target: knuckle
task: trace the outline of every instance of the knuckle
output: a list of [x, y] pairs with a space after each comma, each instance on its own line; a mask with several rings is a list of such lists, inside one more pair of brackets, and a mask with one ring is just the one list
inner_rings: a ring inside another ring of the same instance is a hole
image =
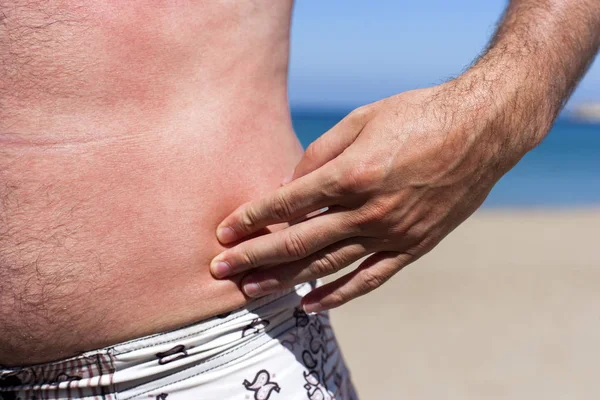
[[316, 259], [311, 263], [310, 268], [311, 273], [315, 276], [321, 277], [338, 271], [339, 269], [339, 264], [333, 254], [327, 253]]
[[384, 201], [372, 201], [355, 211], [353, 218], [352, 217], [353, 223], [359, 226], [372, 228], [375, 224], [379, 225], [384, 224], [389, 215], [392, 210], [392, 207]]
[[341, 167], [334, 163], [329, 169], [330, 174], [327, 176], [327, 180], [323, 186], [323, 194], [324, 194], [330, 197], [338, 197], [341, 195], [345, 195], [349, 194], [350, 190], [348, 190], [346, 183], [346, 175], [345, 168]]
[[314, 160], [318, 159], [318, 145], [316, 141], [308, 145], [303, 156], [309, 160]]
[[356, 108], [348, 114], [348, 118], [356, 122], [357, 123], [362, 123], [366, 121], [371, 112], [371, 105], [364, 105]]
[[257, 267], [257, 259], [255, 255], [251, 252], [247, 251], [243, 251], [239, 256], [242, 261], [243, 265], [245, 265], [249, 267]]
[[427, 235], [430, 230], [430, 228], [424, 224], [415, 224], [406, 230], [404, 234], [405, 237], [409, 243], [418, 243], [424, 239]]
[[271, 211], [273, 215], [277, 218], [281, 220], [285, 220], [289, 219], [292, 215], [292, 211], [291, 206], [287, 199], [281, 194], [279, 194], [273, 203], [271, 207]]
[[428, 253], [436, 247], [437, 245], [441, 240], [437, 235], [430, 235], [423, 239], [421, 243], [420, 242], [421, 255]]
[[327, 296], [327, 305], [331, 307], [337, 307], [342, 305], [351, 299], [340, 289], [337, 290]]
[[393, 210], [393, 205], [387, 201], [380, 199], [375, 201], [374, 201], [367, 207], [368, 213], [372, 222], [377, 222], [381, 221], [390, 215]]
[[407, 233], [407, 235], [415, 245], [421, 255], [427, 253], [431, 250], [438, 244], [442, 237], [440, 233], [440, 228], [434, 223], [422, 223], [411, 227]]
[[416, 243], [407, 253], [411, 255], [414, 261], [419, 258], [428, 253], [435, 248], [441, 239], [440, 239], [435, 236], [428, 236], [420, 239]]
[[248, 207], [242, 214], [240, 220], [240, 227], [243, 231], [247, 231], [252, 229], [252, 228], [255, 224], [256, 219], [254, 210], [250, 207]]
[[383, 180], [385, 171], [377, 163], [363, 161], [358, 163], [355, 167], [345, 173], [340, 179], [338, 183], [342, 191], [356, 193], [364, 193], [368, 192], [376, 186]]
[[307, 248], [305, 243], [303, 239], [296, 233], [291, 232], [286, 235], [284, 239], [284, 247], [287, 254], [289, 256], [296, 259], [304, 257], [307, 253]]
[[375, 273], [369, 269], [365, 269], [362, 273], [362, 279], [363, 293], [369, 292], [381, 286], [386, 280], [386, 278], [379, 275], [379, 274]]

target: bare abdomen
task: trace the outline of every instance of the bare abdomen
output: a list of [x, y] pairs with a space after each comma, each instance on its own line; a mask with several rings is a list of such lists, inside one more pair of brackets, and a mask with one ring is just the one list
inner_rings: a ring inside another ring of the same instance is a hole
[[[0, 129], [0, 364], [10, 365], [36, 363], [61, 358], [142, 335], [173, 328], [241, 306], [246, 300], [234, 281], [213, 281], [207, 264], [222, 248], [213, 234], [221, 219], [242, 203], [275, 189], [296, 163], [302, 151], [291, 129], [286, 97], [287, 23], [275, 19], [272, 2], [248, 11], [255, 21], [235, 18], [243, 11], [228, 2], [195, 8], [196, 18], [183, 17], [181, 26], [167, 24], [181, 13], [176, 9], [127, 9], [109, 32], [95, 25], [87, 31], [85, 40], [104, 50], [87, 60], [80, 73], [87, 76], [92, 68], [97, 74], [89, 95], [50, 93], [47, 88], [2, 94], [3, 118]], [[133, 31], [136, 16], [144, 15], [147, 28], [134, 39], [121, 36]], [[229, 49], [198, 45], [216, 34]], [[158, 53], [168, 60], [178, 58], [179, 63], [151, 66]], [[289, 4], [280, 6], [279, 17], [289, 22]], [[232, 16], [214, 18], [220, 6]], [[249, 29], [263, 19], [264, 31]], [[130, 7], [150, 6], [156, 2], [141, 2]], [[205, 30], [194, 30], [203, 17]], [[236, 40], [245, 29], [245, 43]], [[146, 19], [152, 10], [157, 19]]]

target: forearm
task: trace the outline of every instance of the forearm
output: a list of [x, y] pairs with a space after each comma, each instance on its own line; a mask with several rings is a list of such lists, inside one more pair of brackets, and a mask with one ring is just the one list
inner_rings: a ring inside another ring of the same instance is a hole
[[[480, 98], [490, 99], [497, 114], [494, 120], [508, 125], [508, 141], [517, 144], [518, 151], [526, 151], [540, 142], [547, 132], [562, 107], [591, 63], [600, 45], [600, 0], [513, 0], [508, 7], [487, 50], [459, 80], [459, 86], [475, 88]], [[528, 122], [522, 127], [523, 121]]]

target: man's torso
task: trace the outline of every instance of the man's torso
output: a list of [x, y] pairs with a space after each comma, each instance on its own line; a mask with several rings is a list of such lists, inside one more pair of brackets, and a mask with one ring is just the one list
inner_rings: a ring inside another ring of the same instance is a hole
[[0, 265], [0, 364], [25, 364], [55, 359], [154, 332], [178, 327], [240, 306], [247, 302], [234, 281], [214, 281], [208, 270], [208, 262], [223, 249], [213, 233], [219, 221], [240, 204], [276, 188], [283, 177], [292, 170], [302, 151], [291, 128], [286, 93], [291, 2], [183, 1], [14, 1], [0, 4]]

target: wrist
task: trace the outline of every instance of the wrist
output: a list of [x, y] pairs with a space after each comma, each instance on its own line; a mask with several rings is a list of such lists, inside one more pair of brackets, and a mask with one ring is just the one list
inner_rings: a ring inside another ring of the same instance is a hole
[[550, 129], [562, 106], [562, 102], [553, 89], [547, 86], [539, 76], [532, 65], [513, 63], [503, 57], [480, 61], [453, 82], [467, 107], [475, 111], [479, 121], [480, 129], [484, 129], [499, 140], [504, 150], [514, 152], [514, 156], [517, 160], [540, 143]]
[[523, 156], [540, 142], [552, 125], [556, 112], [544, 99], [539, 86], [528, 78], [526, 73], [515, 69], [505, 69], [500, 65], [486, 65], [478, 64], [457, 78], [443, 84], [436, 88], [435, 107], [443, 111], [444, 119], [452, 121], [453, 129], [457, 142], [469, 148], [475, 158], [479, 160], [477, 168], [481, 168], [481, 173], [489, 175], [494, 179], [498, 179], [515, 165]]

